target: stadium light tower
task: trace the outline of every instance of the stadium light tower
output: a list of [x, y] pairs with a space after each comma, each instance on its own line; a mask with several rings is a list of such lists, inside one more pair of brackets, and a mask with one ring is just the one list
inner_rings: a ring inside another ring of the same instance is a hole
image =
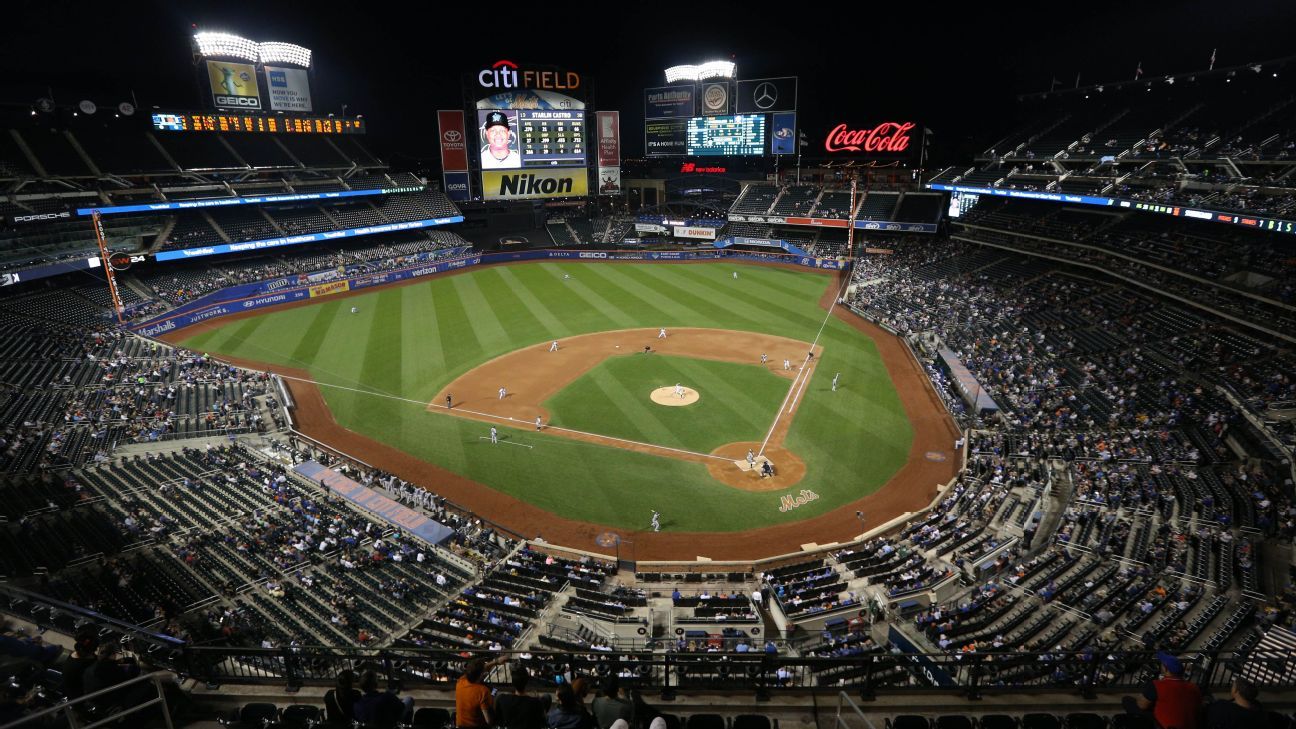
[[696, 65], [679, 65], [670, 67], [665, 70], [667, 84], [686, 81], [694, 82], [717, 78], [733, 79], [736, 75], [736, 64], [730, 61], [711, 61]]
[[194, 41], [200, 55], [206, 57], [237, 58], [251, 62], [257, 62], [259, 58], [259, 43], [230, 33], [201, 31], [194, 34]]

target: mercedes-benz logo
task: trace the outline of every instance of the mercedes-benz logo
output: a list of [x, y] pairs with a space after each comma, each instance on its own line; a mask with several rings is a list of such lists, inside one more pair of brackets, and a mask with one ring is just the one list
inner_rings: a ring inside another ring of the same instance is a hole
[[757, 86], [753, 92], [753, 101], [756, 107], [760, 109], [765, 110], [772, 108], [776, 103], [778, 98], [778, 90], [776, 85], [770, 82], [763, 82]]

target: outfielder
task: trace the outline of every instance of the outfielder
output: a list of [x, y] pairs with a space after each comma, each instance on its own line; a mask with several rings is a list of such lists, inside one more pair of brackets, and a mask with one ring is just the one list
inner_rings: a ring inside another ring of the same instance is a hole
[[840, 376], [841, 372], [837, 372], [834, 376], [831, 383], [831, 388], [834, 393], [838, 387], [838, 383]]
[[658, 339], [663, 339], [667, 337], [667, 333], [665, 327], [659, 329], [659, 333], [657, 336]]
[[653, 510], [651, 520], [651, 525], [654, 532], [660, 532], [660, 523], [659, 519], [660, 515], [656, 510]]
[[500, 387], [498, 392], [498, 396], [501, 400], [505, 398], [507, 394], [506, 388]]
[[548, 351], [553, 352], [558, 351], [559, 347], [557, 340], [553, 340], [550, 347]]
[[685, 391], [681, 384], [677, 383], [675, 387], [675, 393], [678, 398], [683, 399], [685, 395]]
[[734, 271], [732, 275], [733, 275], [733, 279], [736, 280], [738, 279], [738, 272], [736, 271]]
[[498, 436], [496, 427], [492, 426], [490, 429], [490, 439], [492, 444], [498, 444]]
[[353, 306], [352, 308], [351, 306], [350, 312], [351, 314], [355, 314], [359, 311], [358, 307]]

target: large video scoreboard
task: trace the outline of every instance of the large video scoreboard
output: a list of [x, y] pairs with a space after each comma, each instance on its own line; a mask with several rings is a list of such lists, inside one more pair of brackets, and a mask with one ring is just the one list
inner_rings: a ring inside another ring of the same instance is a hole
[[303, 134], [365, 134], [364, 119], [337, 119], [329, 117], [306, 116], [267, 115], [230, 112], [205, 113], [185, 112], [153, 112], [152, 117], [152, 127], [159, 131], [197, 131]]
[[688, 119], [686, 137], [687, 154], [691, 156], [749, 156], [766, 154], [766, 116], [762, 114], [695, 117]]
[[[516, 110], [478, 110], [479, 148], [483, 169], [520, 169], [562, 167], [584, 167], [587, 163], [587, 142], [584, 110]], [[500, 140], [507, 140], [507, 146], [503, 145]]]

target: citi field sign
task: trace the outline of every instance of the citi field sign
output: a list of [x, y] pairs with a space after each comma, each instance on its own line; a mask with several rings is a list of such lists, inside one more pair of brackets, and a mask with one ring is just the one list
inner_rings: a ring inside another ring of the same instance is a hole
[[536, 68], [521, 68], [517, 62], [501, 59], [478, 73], [477, 79], [480, 86], [487, 89], [532, 89], [562, 91], [570, 91], [579, 88], [581, 84], [581, 77], [577, 72], [556, 70], [544, 70]]

